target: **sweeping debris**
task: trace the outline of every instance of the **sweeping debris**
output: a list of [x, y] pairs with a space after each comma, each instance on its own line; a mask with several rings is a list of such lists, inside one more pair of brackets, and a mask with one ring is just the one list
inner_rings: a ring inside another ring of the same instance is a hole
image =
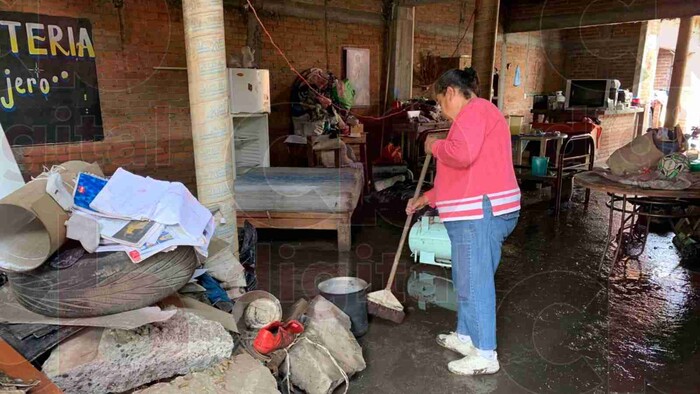
[[[402, 322], [405, 316], [402, 305], [398, 300], [391, 290], [394, 281], [397, 268], [413, 217], [413, 214], [409, 214], [406, 219], [396, 254], [395, 255], [390, 275], [385, 289], [368, 294], [368, 313], [372, 315], [392, 321], [398, 324]], [[419, 196], [432, 156], [428, 154], [425, 159], [414, 195], [414, 199]]]

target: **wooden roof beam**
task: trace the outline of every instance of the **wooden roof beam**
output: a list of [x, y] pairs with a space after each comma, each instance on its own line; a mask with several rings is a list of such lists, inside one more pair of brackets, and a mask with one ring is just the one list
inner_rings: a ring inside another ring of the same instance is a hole
[[[508, 7], [508, 15], [505, 29], [507, 33], [548, 30], [578, 28], [605, 25], [663, 19], [685, 18], [700, 14], [697, 1], [663, 0], [650, 1], [646, 0], [632, 2], [628, 7], [622, 2], [611, 2], [596, 9], [584, 9], [579, 12], [559, 13], [548, 13], [546, 3], [534, 4], [540, 2], [512, 2]], [[519, 18], [519, 7], [533, 7], [541, 6], [542, 16], [534, 18]]]

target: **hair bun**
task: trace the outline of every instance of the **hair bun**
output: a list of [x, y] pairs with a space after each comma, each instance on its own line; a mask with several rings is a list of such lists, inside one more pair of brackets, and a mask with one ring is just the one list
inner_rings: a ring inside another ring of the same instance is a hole
[[466, 76], [470, 79], [474, 79], [477, 78], [477, 73], [475, 69], [473, 67], [469, 66], [470, 67], [466, 67], [462, 70], [464, 71]]

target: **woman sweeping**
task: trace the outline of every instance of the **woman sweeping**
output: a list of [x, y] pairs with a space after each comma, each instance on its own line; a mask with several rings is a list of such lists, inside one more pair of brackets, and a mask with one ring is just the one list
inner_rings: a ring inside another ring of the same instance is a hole
[[458, 297], [457, 332], [439, 335], [437, 340], [440, 345], [461, 354], [466, 357], [449, 363], [448, 367], [451, 372], [462, 375], [495, 374], [500, 368], [496, 351], [496, 300], [494, 276], [501, 257], [502, 244], [514, 229], [518, 221], [520, 206], [520, 192], [514, 172], [509, 128], [503, 116], [491, 102], [478, 97], [479, 86], [477, 74], [471, 67], [464, 70], [454, 69], [446, 72], [435, 82], [435, 90], [444, 115], [454, 121], [445, 140], [427, 139], [425, 146], [426, 153], [430, 152], [437, 159], [437, 174], [433, 189], [408, 202], [406, 210], [409, 214], [427, 205], [436, 207], [449, 235], [452, 251], [452, 275]]

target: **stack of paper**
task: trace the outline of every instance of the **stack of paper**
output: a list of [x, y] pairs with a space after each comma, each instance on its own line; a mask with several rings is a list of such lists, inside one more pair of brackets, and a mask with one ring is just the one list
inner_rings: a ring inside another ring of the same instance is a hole
[[84, 173], [79, 174], [74, 193], [74, 214], [92, 216], [99, 223], [101, 240], [97, 252], [118, 251], [125, 251], [134, 263], [138, 263], [158, 253], [170, 251], [179, 246], [194, 246], [200, 254], [206, 256], [209, 242], [215, 230], [215, 221], [210, 211], [199, 203], [183, 184], [161, 181], [136, 175], [119, 168], [109, 180]]
[[139, 247], [145, 244], [147, 240], [151, 240], [162, 232], [164, 225], [151, 221], [126, 220], [107, 218], [99, 218], [98, 221], [100, 225], [100, 234], [102, 238], [126, 246]]

